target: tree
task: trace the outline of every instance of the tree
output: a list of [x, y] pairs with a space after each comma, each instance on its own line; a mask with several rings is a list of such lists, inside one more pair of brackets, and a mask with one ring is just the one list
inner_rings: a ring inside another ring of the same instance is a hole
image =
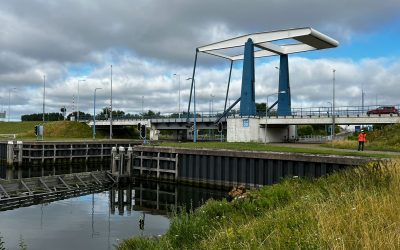
[[[89, 120], [93, 119], [93, 116], [91, 114], [82, 112], [80, 110], [79, 115], [79, 119], [82, 120]], [[69, 114], [68, 113], [67, 120], [70, 120], [73, 115], [76, 119], [77, 115], [77, 112], [73, 112]]]
[[264, 114], [265, 116], [266, 110], [266, 103], [256, 103], [256, 113], [260, 114]]
[[313, 127], [310, 125], [299, 125], [297, 129], [297, 132], [298, 136], [313, 135], [314, 131]]
[[[34, 113], [36, 114], [22, 115], [21, 117], [21, 121], [42, 121], [43, 119], [43, 113]], [[45, 113], [45, 121], [53, 121], [64, 120], [64, 118], [62, 114], [60, 113]]]

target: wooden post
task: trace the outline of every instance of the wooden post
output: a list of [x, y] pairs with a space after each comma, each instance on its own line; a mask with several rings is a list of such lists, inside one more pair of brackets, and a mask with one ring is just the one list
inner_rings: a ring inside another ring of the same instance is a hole
[[178, 173], [179, 155], [180, 154], [176, 153], [175, 158], [175, 181], [177, 181], [178, 177]]
[[56, 144], [53, 144], [53, 155], [54, 159], [53, 157], [53, 163], [56, 163], [56, 159], [57, 153], [56, 154], [57, 149]]
[[157, 180], [160, 176], [160, 152], [158, 152], [157, 155]]
[[124, 173], [123, 169], [124, 165], [124, 164], [125, 148], [121, 146], [119, 148], [119, 175], [123, 175]]
[[112, 174], [116, 174], [117, 170], [116, 169], [116, 157], [117, 151], [116, 147], [112, 147], [111, 152], [111, 164]]
[[43, 164], [45, 160], [44, 161], [45, 153], [45, 145], [44, 144], [40, 145], [42, 146], [42, 160], [41, 158], [42, 164]]
[[21, 141], [17, 141], [18, 153], [18, 166], [21, 166], [22, 164], [23, 148], [23, 142]]
[[14, 159], [13, 160], [14, 156], [13, 141], [8, 141], [7, 148], [7, 164], [9, 165], [13, 165]]
[[144, 174], [143, 173], [143, 151], [141, 151], [140, 162], [140, 175]]
[[127, 151], [128, 153], [127, 152], [128, 159], [126, 165], [126, 169], [129, 176], [131, 176], [132, 159], [133, 157], [133, 148], [130, 146], [129, 146]]

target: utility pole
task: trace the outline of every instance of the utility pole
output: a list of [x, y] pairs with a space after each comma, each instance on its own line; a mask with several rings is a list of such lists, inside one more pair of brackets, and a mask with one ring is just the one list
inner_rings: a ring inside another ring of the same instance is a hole
[[110, 65], [110, 74], [111, 86], [111, 90], [110, 105], [110, 132], [109, 136], [110, 140], [113, 138], [112, 123], [112, 75], [113, 77], [112, 72], [112, 65]]
[[45, 121], [45, 75], [43, 75], [43, 124]]
[[332, 116], [333, 114], [332, 121], [332, 133], [333, 131], [332, 136], [333, 134], [332, 139], [333, 141], [335, 137], [335, 74], [336, 70], [335, 69], [331, 70], [333, 71], [333, 94], [332, 111]]
[[84, 79], [78, 79], [78, 90], [77, 103], [77, 115], [76, 119], [79, 123], [80, 117], [79, 103], [80, 101], [80, 91], [79, 93], [80, 87], [79, 88], [80, 84], [79, 84], [80, 82], [84, 82], [86, 80]]
[[142, 96], [142, 100], [141, 104], [142, 108], [142, 116], [144, 116], [144, 96]]

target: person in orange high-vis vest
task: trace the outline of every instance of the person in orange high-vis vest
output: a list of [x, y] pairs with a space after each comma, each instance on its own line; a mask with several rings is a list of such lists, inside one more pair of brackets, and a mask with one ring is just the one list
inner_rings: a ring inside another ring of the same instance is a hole
[[359, 144], [358, 147], [358, 151], [361, 151], [359, 150], [363, 151], [364, 149], [364, 145], [366, 141], [366, 135], [364, 130], [361, 130], [361, 132], [358, 136], [358, 140]]

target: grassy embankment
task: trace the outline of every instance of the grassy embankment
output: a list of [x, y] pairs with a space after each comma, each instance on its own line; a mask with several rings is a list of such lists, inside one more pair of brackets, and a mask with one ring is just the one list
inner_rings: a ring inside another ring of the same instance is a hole
[[[69, 139], [73, 138], [78, 139], [87, 139], [92, 138], [92, 132], [90, 126], [83, 123], [74, 122], [68, 121], [55, 121], [53, 122], [46, 122], [44, 125], [44, 137], [46, 140]], [[16, 134], [18, 139], [35, 139], [36, 137], [34, 134], [34, 126], [43, 123], [39, 122], [0, 122], [0, 134]], [[96, 136], [101, 138], [101, 134]]]
[[[385, 126], [382, 130], [371, 131], [373, 132], [367, 132], [367, 141], [365, 145], [365, 150], [387, 151], [400, 152], [400, 124], [396, 124], [392, 125]], [[353, 135], [353, 137], [347, 140], [341, 141], [337, 141], [332, 144], [327, 144], [324, 146], [332, 146], [336, 148], [352, 149], [356, 149], [358, 145], [357, 137]]]
[[285, 146], [271, 144], [255, 143], [243, 143], [235, 142], [237, 143], [219, 142], [200, 142], [194, 143], [190, 142], [180, 143], [164, 142], [162, 143], [157, 143], [152, 145], [159, 146], [168, 146], [173, 147], [192, 148], [215, 149], [249, 150], [258, 151], [285, 152], [296, 153], [318, 154], [323, 155], [332, 155], [351, 156], [372, 157], [383, 158], [387, 158], [391, 157], [391, 155], [380, 152], [373, 153], [369, 152], [347, 151], [336, 150], [332, 147], [322, 148], [318, 146], [312, 147], [294, 147], [289, 145]]
[[125, 241], [117, 248], [121, 250], [132, 249], [400, 249], [400, 194], [400, 160], [390, 163], [372, 163], [366, 166], [335, 173], [329, 176], [311, 180], [294, 178], [285, 180], [281, 183], [248, 192], [248, 197], [231, 202], [211, 200], [195, 211], [190, 213], [180, 212], [173, 217], [169, 231], [164, 236], [151, 238], [135, 237]]

